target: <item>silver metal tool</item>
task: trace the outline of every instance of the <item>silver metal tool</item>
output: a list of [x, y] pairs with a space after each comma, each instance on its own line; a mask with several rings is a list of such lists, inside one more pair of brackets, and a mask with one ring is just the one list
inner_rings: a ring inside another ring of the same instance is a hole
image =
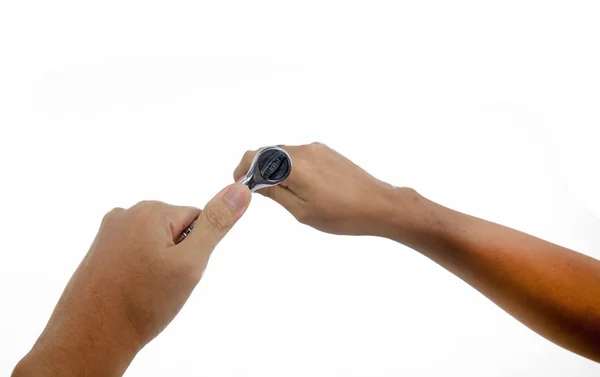
[[[258, 151], [252, 162], [246, 175], [237, 182], [247, 185], [250, 191], [254, 192], [259, 189], [276, 185], [285, 180], [290, 174], [292, 167], [292, 160], [288, 153], [279, 146], [266, 147]], [[175, 243], [177, 244], [187, 237], [194, 227], [196, 219], [176, 238]]]
[[291, 158], [287, 152], [278, 146], [262, 148], [256, 155], [252, 162], [247, 174], [238, 183], [246, 184], [253, 193], [259, 189], [279, 184], [289, 176], [292, 168], [292, 162]]

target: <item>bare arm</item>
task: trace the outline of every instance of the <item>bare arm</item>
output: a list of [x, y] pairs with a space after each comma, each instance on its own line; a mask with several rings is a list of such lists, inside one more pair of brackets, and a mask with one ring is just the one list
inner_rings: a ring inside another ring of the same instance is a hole
[[[161, 202], [141, 202], [126, 210], [117, 208], [107, 214], [90, 249], [67, 285], [46, 327], [30, 351], [15, 367], [12, 377], [121, 376], [139, 351], [165, 328], [177, 314], [202, 276], [213, 249], [242, 215], [249, 204], [251, 195], [247, 187], [237, 184], [228, 187], [215, 196], [202, 211], [196, 208], [172, 206]], [[195, 229], [179, 244], [175, 243], [176, 237], [196, 218]]]
[[[273, 187], [258, 191], [283, 205], [301, 222], [326, 232], [338, 234], [369, 235], [386, 237], [415, 249], [462, 279], [485, 295], [499, 306], [536, 332], [563, 347], [595, 361], [600, 361], [600, 261], [512, 229], [451, 210], [426, 199], [411, 189], [394, 187], [376, 179], [344, 157], [326, 146], [318, 143], [304, 146], [287, 147], [294, 162], [294, 169], [283, 187]], [[239, 177], [253, 156], [253, 152], [248, 152], [233, 175]]]
[[419, 251], [478, 290], [510, 314], [539, 334], [565, 348], [596, 361], [600, 361], [600, 262], [590, 257], [509, 228], [457, 212], [434, 203], [413, 192], [398, 191], [390, 210], [387, 233], [388, 237]]

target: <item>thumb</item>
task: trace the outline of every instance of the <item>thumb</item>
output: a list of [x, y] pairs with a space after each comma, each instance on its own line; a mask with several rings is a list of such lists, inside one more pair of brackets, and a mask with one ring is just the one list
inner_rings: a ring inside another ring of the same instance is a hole
[[221, 240], [235, 224], [247, 209], [251, 199], [251, 193], [246, 185], [235, 183], [225, 188], [209, 201], [197, 219], [194, 229], [181, 245], [199, 252], [211, 252]]

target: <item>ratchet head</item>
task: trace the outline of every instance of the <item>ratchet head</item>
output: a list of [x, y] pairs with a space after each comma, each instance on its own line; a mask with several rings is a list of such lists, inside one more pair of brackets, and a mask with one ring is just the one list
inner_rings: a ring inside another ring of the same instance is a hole
[[262, 148], [256, 155], [250, 167], [248, 172], [239, 182], [247, 185], [252, 192], [262, 188], [277, 185], [287, 178], [291, 172], [292, 164], [291, 158], [287, 152], [281, 148], [276, 146]]

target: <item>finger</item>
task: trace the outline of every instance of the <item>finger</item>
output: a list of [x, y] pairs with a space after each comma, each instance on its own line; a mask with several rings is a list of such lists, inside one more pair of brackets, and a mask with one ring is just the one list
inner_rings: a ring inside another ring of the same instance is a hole
[[174, 243], [181, 233], [196, 220], [202, 211], [198, 208], [187, 206], [180, 206], [168, 205], [164, 210], [165, 216], [171, 232], [172, 238]]
[[234, 179], [236, 182], [243, 178], [248, 171], [253, 160], [257, 152], [258, 151], [248, 150], [244, 154], [241, 160], [238, 165], [235, 169], [233, 175]]
[[282, 206], [288, 211], [294, 215], [297, 213], [302, 203], [302, 200], [287, 188], [278, 186], [272, 186], [257, 190], [256, 192], [271, 199], [275, 201]]
[[117, 216], [122, 213], [126, 209], [119, 207], [115, 207], [106, 213], [103, 218], [102, 223], [103, 223]]
[[177, 246], [187, 249], [191, 252], [198, 253], [210, 253], [220, 241], [235, 224], [246, 210], [251, 200], [251, 193], [245, 185], [236, 183], [227, 187], [220, 192], [206, 205], [204, 209], [199, 215], [193, 230], [188, 237]]

